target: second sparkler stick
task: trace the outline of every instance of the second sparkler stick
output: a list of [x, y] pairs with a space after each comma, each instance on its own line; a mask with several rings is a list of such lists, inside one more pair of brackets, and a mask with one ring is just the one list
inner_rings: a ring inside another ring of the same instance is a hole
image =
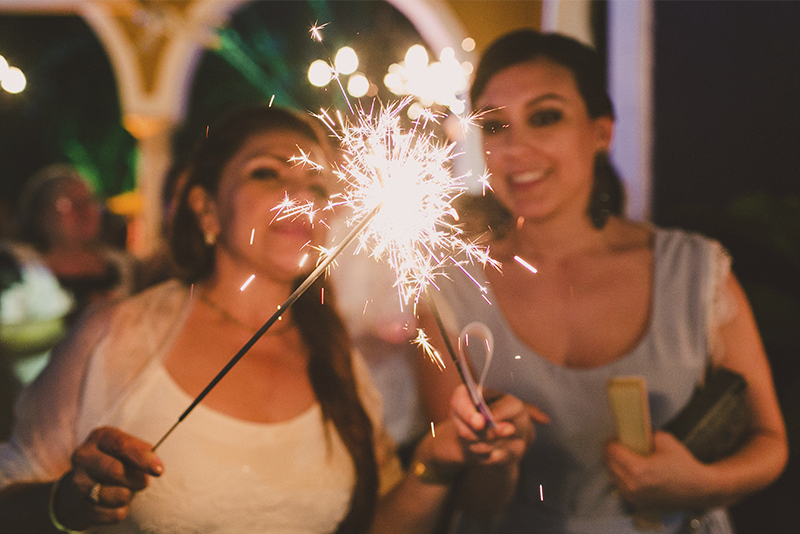
[[462, 365], [453, 347], [444, 325], [437, 307], [433, 299], [428, 291], [426, 291], [427, 302], [449, 355], [458, 372], [462, 383], [466, 386], [471, 399], [475, 407], [483, 416], [486, 421], [488, 427], [494, 428], [496, 423], [480, 391], [475, 387], [470, 370]]

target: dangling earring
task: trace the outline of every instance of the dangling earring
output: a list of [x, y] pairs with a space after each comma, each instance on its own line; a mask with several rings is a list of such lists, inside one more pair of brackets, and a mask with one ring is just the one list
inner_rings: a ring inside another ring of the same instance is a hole
[[612, 178], [609, 174], [610, 163], [606, 152], [602, 151], [596, 155], [594, 169], [593, 186], [587, 211], [593, 226], [597, 229], [602, 229], [607, 222], [609, 217], [614, 210], [612, 199]]
[[209, 231], [204, 233], [204, 240], [205, 244], [209, 247], [213, 247], [215, 245], [217, 238], [217, 234]]

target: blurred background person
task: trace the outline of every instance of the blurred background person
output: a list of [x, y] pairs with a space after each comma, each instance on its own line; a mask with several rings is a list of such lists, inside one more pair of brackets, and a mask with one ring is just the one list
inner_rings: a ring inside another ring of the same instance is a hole
[[74, 308], [74, 298], [61, 287], [58, 281], [38, 254], [31, 248], [11, 243], [1, 243], [0, 249], [3, 259], [2, 285], [0, 295], [0, 348], [2, 352], [3, 364], [15, 377], [16, 386], [25, 385], [32, 381], [46, 364], [48, 352], [66, 333], [68, 316]]
[[88, 183], [74, 167], [63, 164], [55, 164], [42, 169], [30, 178], [21, 195], [17, 218], [16, 237], [18, 241], [27, 244], [40, 254], [44, 262], [62, 285], [75, 299], [75, 306], [71, 312], [70, 321], [80, 314], [88, 305], [101, 299], [126, 297], [134, 292], [136, 280], [136, 261], [133, 255], [118, 246], [110, 245], [103, 240], [103, 210]]
[[4, 287], [0, 307], [0, 338], [6, 362], [21, 385], [31, 382], [46, 364], [49, 350], [56, 344], [88, 305], [102, 299], [125, 297], [133, 293], [135, 288], [136, 259], [124, 249], [103, 242], [103, 210], [86, 181], [74, 167], [58, 163], [44, 168], [27, 180], [16, 215], [14, 238], [0, 245], [19, 267], [20, 278]]

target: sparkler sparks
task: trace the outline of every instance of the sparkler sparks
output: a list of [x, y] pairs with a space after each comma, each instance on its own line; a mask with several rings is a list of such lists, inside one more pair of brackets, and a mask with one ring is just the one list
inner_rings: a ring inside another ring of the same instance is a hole
[[255, 278], [255, 274], [252, 274], [247, 280], [240, 288], [240, 291], [244, 291], [247, 287], [253, 280]]
[[[325, 209], [346, 207], [350, 214], [347, 224], [361, 226], [356, 253], [366, 250], [375, 259], [386, 261], [395, 272], [400, 303], [416, 305], [448, 263], [455, 265], [468, 275], [463, 264], [477, 261], [500, 268], [500, 263], [490, 257], [487, 249], [466, 239], [456, 223], [458, 218], [452, 206], [452, 201], [467, 190], [464, 181], [451, 173], [455, 145], [442, 143], [431, 134], [424, 131], [424, 126], [439, 119], [435, 114], [422, 114], [409, 130], [402, 127], [400, 115], [412, 99], [407, 98], [377, 110], [356, 109], [355, 120], [344, 119], [338, 111], [336, 123], [325, 110], [317, 115], [339, 140], [343, 153], [343, 162], [334, 169], [334, 173], [344, 185], [342, 192], [331, 198]], [[276, 209], [276, 219], [306, 215], [314, 219], [315, 207], [286, 199]], [[441, 370], [445, 367], [443, 360], [421, 329], [414, 341]], [[444, 327], [437, 318], [437, 324], [453, 361], [466, 384], [472, 379], [464, 362], [459, 361], [448, 341]], [[482, 397], [476, 392], [472, 400], [491, 426], [495, 424]], [[321, 249], [320, 260], [330, 263], [341, 250], [340, 246], [332, 252]], [[298, 164], [315, 166], [304, 152], [293, 160]], [[481, 292], [487, 290], [470, 276]], [[429, 304], [436, 317], [435, 304], [428, 298]]]
[[321, 30], [330, 23], [325, 23], [320, 25], [316, 23], [310, 28], [309, 32], [311, 35], [313, 40], [320, 42], [322, 42], [322, 37]]
[[[453, 176], [451, 170], [455, 144], [442, 143], [432, 134], [424, 131], [428, 123], [436, 123], [439, 117], [433, 111], [421, 114], [410, 129], [403, 129], [400, 113], [413, 101], [408, 97], [398, 102], [367, 111], [347, 105], [355, 116], [351, 121], [336, 110], [336, 123], [325, 110], [316, 115], [339, 140], [343, 151], [343, 162], [334, 168], [334, 173], [344, 185], [344, 191], [329, 198], [325, 206], [319, 208], [313, 201], [298, 201], [287, 196], [274, 208], [275, 220], [307, 216], [313, 224], [319, 212], [340, 207], [347, 208], [351, 215], [346, 222], [351, 231], [330, 250], [321, 247], [317, 266], [291, 295], [213, 379], [155, 445], [155, 451], [176, 428], [256, 342], [335, 260], [351, 242], [358, 240], [357, 252], [367, 250], [372, 257], [385, 260], [395, 271], [397, 288], [402, 304], [416, 303], [449, 263], [465, 271], [463, 264], [476, 261], [500, 269], [500, 263], [490, 257], [486, 248], [467, 240], [452, 220], [457, 219], [451, 203], [468, 188], [462, 178]], [[416, 341], [442, 369], [445, 363], [420, 329]], [[431, 300], [431, 306], [449, 352], [464, 381], [468, 368], [459, 364]], [[310, 155], [300, 150], [300, 155], [291, 160], [322, 172], [323, 167], [311, 160]], [[494, 421], [481, 397], [473, 400], [492, 426]], [[322, 42], [321, 30], [328, 24], [315, 25], [310, 30], [312, 39]], [[468, 127], [472, 121], [468, 118], [462, 121], [462, 127]], [[245, 290], [254, 275], [240, 289]], [[324, 304], [324, 292], [320, 297]]]
[[[451, 174], [455, 143], [443, 143], [423, 129], [430, 123], [437, 123], [442, 116], [428, 109], [419, 116], [410, 129], [404, 129], [401, 123], [401, 113], [414, 101], [410, 96], [400, 101], [376, 109], [353, 108], [348, 100], [348, 107], [355, 116], [349, 120], [336, 110], [337, 122], [324, 110], [317, 116], [339, 140], [343, 151], [344, 161], [334, 169], [334, 173], [344, 185], [344, 192], [331, 199], [325, 209], [343, 206], [349, 209], [348, 227], [358, 224], [369, 214], [372, 218], [358, 237], [357, 253], [365, 250], [376, 259], [386, 261], [396, 274], [396, 285], [402, 304], [416, 303], [427, 286], [434, 285], [434, 279], [448, 262], [459, 264], [477, 261], [499, 268], [501, 264], [491, 258], [485, 248], [465, 239], [460, 229], [450, 219], [457, 219], [451, 202], [468, 189], [462, 178]], [[287, 197], [276, 209], [276, 218], [296, 217], [305, 214], [313, 221], [319, 208], [294, 202]], [[302, 151], [292, 161], [322, 171], [321, 166], [311, 160], [309, 154]], [[479, 115], [459, 117], [459, 123], [464, 130], [474, 126]], [[328, 25], [315, 23], [310, 29], [312, 39], [322, 43], [321, 29]], [[323, 250], [320, 260], [328, 253]]]
[[513, 259], [518, 263], [527, 269], [531, 272], [535, 274], [539, 271], [533, 266], [529, 263], [520, 257], [516, 255], [515, 255]]
[[431, 343], [426, 333], [421, 329], [417, 329], [417, 336], [412, 342], [421, 348], [424, 353], [432, 362], [436, 363], [440, 370], [444, 369], [445, 365], [439, 353]]
[[[359, 236], [357, 252], [367, 250], [372, 257], [386, 261], [396, 273], [396, 285], [402, 303], [416, 303], [426, 286], [434, 284], [434, 279], [449, 261], [456, 264], [477, 261], [499, 267], [499, 262], [490, 258], [486, 249], [465, 239], [461, 231], [449, 218], [456, 218], [451, 202], [467, 190], [463, 179], [452, 175], [450, 168], [454, 156], [454, 144], [441, 143], [433, 134], [424, 132], [422, 121], [429, 122], [437, 117], [427, 115], [416, 121], [409, 130], [401, 126], [401, 113], [412, 100], [407, 98], [377, 110], [358, 110], [353, 122], [337, 115], [338, 124], [324, 111], [317, 115], [341, 142], [345, 161], [334, 169], [335, 174], [344, 185], [344, 191], [331, 199], [328, 208], [347, 207], [351, 215], [346, 223], [351, 226], [362, 220], [368, 212], [376, 214]], [[277, 209], [276, 219], [306, 214], [313, 218], [315, 208], [310, 205], [301, 205], [287, 198]], [[315, 165], [305, 153], [294, 160], [301, 164]]]

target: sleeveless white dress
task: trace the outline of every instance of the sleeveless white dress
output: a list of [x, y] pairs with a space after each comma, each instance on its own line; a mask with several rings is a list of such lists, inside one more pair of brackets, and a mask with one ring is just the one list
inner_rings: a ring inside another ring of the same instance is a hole
[[[225, 415], [199, 404], [157, 451], [165, 465], [165, 472], [134, 498], [129, 518], [117, 525], [93, 530], [98, 533], [221, 534], [307, 534], [333, 532], [347, 513], [355, 477], [352, 460], [331, 422], [325, 425], [318, 403], [291, 420], [271, 425], [244, 421]], [[0, 445], [0, 485], [23, 480], [53, 480], [68, 470], [71, 452], [99, 425], [112, 425], [154, 444], [193, 401], [171, 378], [162, 363], [193, 306], [186, 286], [172, 280], [90, 317], [91, 328], [83, 328], [57, 348], [48, 369], [22, 394], [17, 406], [18, 422], [10, 442]], [[381, 427], [381, 400], [370, 381], [367, 366], [357, 354], [352, 359], [360, 396], [375, 428], [375, 444], [382, 494], [399, 481], [403, 474], [389, 438]]]

